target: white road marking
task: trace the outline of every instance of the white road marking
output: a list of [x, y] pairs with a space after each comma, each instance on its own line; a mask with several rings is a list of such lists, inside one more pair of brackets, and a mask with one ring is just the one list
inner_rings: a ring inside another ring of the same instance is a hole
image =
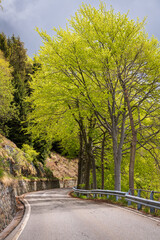
[[22, 223], [19, 230], [18, 231], [14, 237], [13, 240], [18, 240], [26, 225], [29, 219], [31, 211], [31, 207], [27, 200], [25, 199], [24, 199], [26, 210], [24, 217], [24, 219], [22, 219]]

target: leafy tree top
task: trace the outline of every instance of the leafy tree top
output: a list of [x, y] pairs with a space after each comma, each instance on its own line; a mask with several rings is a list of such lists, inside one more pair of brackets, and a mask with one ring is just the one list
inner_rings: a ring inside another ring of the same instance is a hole
[[[56, 121], [56, 117], [61, 115], [70, 116], [65, 118], [71, 119], [73, 115], [78, 118], [80, 112], [83, 119], [87, 121], [90, 115], [97, 112], [108, 131], [111, 135], [116, 134], [116, 138], [120, 141], [120, 137], [121, 127], [124, 120], [125, 104], [123, 90], [120, 79], [123, 80], [131, 101], [131, 107], [137, 109], [145, 103], [145, 111], [149, 111], [147, 105], [156, 99], [156, 92], [159, 84], [160, 68], [160, 53], [159, 42], [153, 36], [150, 40], [144, 30], [145, 20], [141, 22], [139, 20], [135, 21], [129, 19], [127, 14], [115, 13], [113, 9], [107, 10], [105, 4], [101, 3], [99, 9], [83, 4], [71, 20], [65, 29], [60, 28], [54, 29], [55, 34], [52, 38], [44, 31], [37, 30], [43, 39], [44, 44], [40, 50], [36, 60], [41, 66], [39, 70], [35, 74], [33, 78], [32, 87], [34, 91], [30, 101], [34, 104], [35, 109], [32, 113], [32, 119], [39, 135], [42, 130], [51, 133]], [[63, 117], [59, 117], [60, 121], [62, 126]], [[130, 125], [127, 118], [126, 124]], [[146, 113], [144, 112], [142, 119]]]

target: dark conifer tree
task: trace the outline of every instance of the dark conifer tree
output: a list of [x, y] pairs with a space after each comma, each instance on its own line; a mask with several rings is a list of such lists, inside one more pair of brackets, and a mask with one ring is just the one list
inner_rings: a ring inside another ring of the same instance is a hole
[[0, 33], [0, 51], [1, 49], [3, 53], [5, 58], [7, 58], [9, 53], [8, 42], [6, 35], [4, 33]]
[[8, 137], [17, 144], [17, 146], [21, 147], [24, 143], [26, 143], [30, 141], [30, 136], [26, 135], [24, 130], [23, 130], [26, 126], [26, 121], [27, 113], [30, 109], [29, 105], [25, 102], [25, 98], [29, 95], [31, 91], [29, 87], [30, 74], [32, 73], [32, 65], [28, 63], [27, 58], [27, 51], [24, 46], [24, 42], [21, 42], [20, 38], [13, 35], [12, 37], [7, 39], [4, 33], [0, 34], [0, 48], [4, 53], [5, 56], [8, 60], [13, 69], [12, 73], [13, 79], [12, 83], [15, 89], [14, 98], [14, 104], [16, 105], [17, 111], [16, 117], [7, 123], [10, 130], [9, 131], [9, 135]]

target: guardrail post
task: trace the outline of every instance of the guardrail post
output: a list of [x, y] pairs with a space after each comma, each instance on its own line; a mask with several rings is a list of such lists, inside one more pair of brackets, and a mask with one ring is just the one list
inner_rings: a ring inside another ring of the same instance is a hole
[[[140, 210], [142, 210], [142, 205], [138, 203], [137, 209]], [[138, 192], [138, 197], [141, 197], [141, 189], [139, 189]]]
[[[129, 190], [127, 193], [127, 195], [132, 195], [132, 193], [130, 189]], [[130, 206], [131, 205], [131, 201], [128, 201], [128, 206]]]
[[[151, 191], [150, 196], [150, 200], [154, 200], [153, 195], [154, 195], [154, 191]], [[150, 213], [155, 213], [155, 208], [150, 207], [152, 208], [150, 208]]]
[[94, 193], [93, 196], [93, 198], [97, 198], [97, 194]]
[[116, 195], [116, 201], [118, 201], [119, 200], [119, 196]]

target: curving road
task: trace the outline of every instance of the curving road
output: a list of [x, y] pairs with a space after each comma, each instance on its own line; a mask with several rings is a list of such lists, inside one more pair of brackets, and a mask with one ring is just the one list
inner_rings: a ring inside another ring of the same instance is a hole
[[69, 190], [65, 189], [52, 189], [54, 190], [41, 191], [27, 194], [25, 198], [26, 200], [27, 210], [25, 215], [21, 224], [6, 240], [79, 240], [90, 240], [88, 239], [97, 240], [160, 240], [160, 220], [156, 220], [126, 209], [105, 203], [97, 203], [93, 201], [71, 198], [68, 194]]

